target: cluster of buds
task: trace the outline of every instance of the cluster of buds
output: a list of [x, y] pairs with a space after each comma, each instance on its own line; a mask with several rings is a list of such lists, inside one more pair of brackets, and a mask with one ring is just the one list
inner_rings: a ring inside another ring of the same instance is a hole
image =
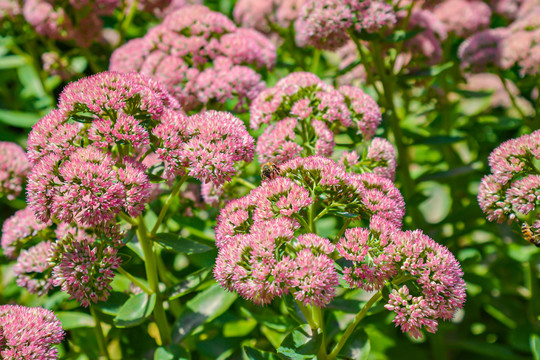
[[540, 196], [540, 169], [537, 164], [540, 159], [540, 129], [530, 134], [506, 141], [494, 150], [489, 157], [489, 164], [491, 168], [491, 174], [484, 177], [479, 187], [478, 201], [488, 220], [500, 223], [505, 221], [521, 223], [524, 237], [535, 244], [540, 245], [540, 214], [539, 210]]
[[[450, 319], [456, 310], [462, 307], [465, 299], [465, 288], [459, 264], [449, 251], [419, 231], [400, 232], [405, 209], [403, 198], [392, 181], [372, 173], [357, 174], [346, 172], [345, 168], [324, 157], [313, 156], [305, 158], [298, 157], [279, 166], [279, 175], [264, 182], [244, 197], [231, 201], [221, 210], [216, 229], [216, 244], [219, 249], [214, 275], [223, 287], [257, 304], [269, 304], [273, 299], [291, 294], [301, 304], [323, 307], [332, 301], [342, 278], [350, 289], [380, 290], [385, 284], [393, 289], [386, 307], [397, 314], [394, 323], [417, 338], [422, 327], [431, 332], [436, 331], [438, 319]], [[335, 235], [333, 240], [316, 235], [317, 221], [328, 216], [341, 217], [343, 226]], [[347, 266], [338, 266], [343, 258]], [[405, 281], [412, 281], [418, 285], [411, 286]]]
[[261, 76], [253, 69], [272, 68], [276, 61], [276, 46], [264, 35], [254, 30], [238, 28], [225, 15], [212, 11], [201, 5], [193, 5], [178, 10], [166, 16], [163, 23], [153, 28], [142, 38], [132, 40], [116, 50], [111, 57], [110, 70], [124, 72], [137, 72], [151, 76], [156, 80], [161, 81], [186, 110], [205, 108], [221, 108], [228, 102], [236, 102], [235, 109], [240, 111], [266, 87]]

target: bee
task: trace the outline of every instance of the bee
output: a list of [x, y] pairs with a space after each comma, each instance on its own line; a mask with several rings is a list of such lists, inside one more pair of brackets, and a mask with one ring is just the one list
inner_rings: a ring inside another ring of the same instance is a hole
[[272, 162], [268, 162], [264, 164], [263, 164], [261, 168], [261, 177], [263, 181], [266, 180], [270, 180], [280, 175], [280, 170], [278, 166]]
[[533, 244], [537, 247], [540, 247], [540, 234], [536, 234], [532, 228], [525, 222], [524, 222], [521, 227], [523, 236], [529, 243]]

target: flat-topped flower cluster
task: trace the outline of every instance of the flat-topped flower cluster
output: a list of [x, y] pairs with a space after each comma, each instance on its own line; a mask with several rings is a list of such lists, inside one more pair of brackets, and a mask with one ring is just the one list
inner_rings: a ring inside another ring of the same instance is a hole
[[[379, 290], [386, 284], [392, 284], [394, 290], [386, 307], [399, 315], [393, 321], [415, 337], [420, 336], [420, 329], [424, 327], [431, 332], [436, 332], [437, 319], [450, 319], [456, 310], [462, 307], [465, 300], [465, 287], [459, 263], [448, 250], [417, 230], [404, 232], [400, 230], [405, 210], [405, 205], [401, 194], [390, 180], [372, 173], [357, 174], [345, 172], [345, 168], [324, 157], [315, 156], [290, 160], [279, 167], [280, 175], [263, 183], [244, 197], [229, 202], [221, 211], [216, 229], [216, 242], [219, 252], [214, 271], [215, 278], [226, 288], [258, 304], [268, 304], [275, 298], [290, 294], [303, 305], [326, 306], [335, 296], [341, 277], [349, 288], [361, 288], [367, 290]], [[342, 231], [332, 240], [316, 235], [316, 221], [326, 216], [347, 217]], [[404, 283], [410, 279], [419, 285], [412, 287]], [[348, 228], [352, 219], [361, 226]]]
[[276, 61], [276, 46], [264, 35], [252, 29], [237, 28], [235, 24], [224, 15], [210, 10], [203, 5], [193, 5], [178, 10], [168, 15], [161, 24], [153, 28], [142, 38], [132, 40], [115, 51], [111, 57], [110, 70], [125, 72], [137, 72], [148, 75], [162, 82], [170, 92], [181, 104], [185, 110], [221, 107], [228, 101], [236, 101], [235, 110], [245, 110], [247, 104], [259, 94], [265, 87], [262, 77], [253, 69], [272, 68]]

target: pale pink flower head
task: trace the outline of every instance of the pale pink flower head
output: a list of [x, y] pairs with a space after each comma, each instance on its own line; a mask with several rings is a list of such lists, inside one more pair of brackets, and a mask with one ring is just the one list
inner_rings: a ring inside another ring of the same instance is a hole
[[435, 7], [434, 13], [441, 21], [447, 25], [449, 32], [453, 32], [460, 37], [466, 37], [474, 33], [489, 27], [491, 15], [491, 10], [485, 2], [476, 0], [469, 1], [465, 0], [449, 0], [443, 2]]
[[381, 218], [375, 216], [371, 219], [370, 228], [355, 227], [346, 230], [343, 238], [341, 238], [336, 246], [336, 250], [344, 259], [349, 261], [352, 265], [343, 267], [343, 278], [351, 288], [361, 288], [368, 291], [377, 290], [381, 288], [390, 277], [394, 276], [397, 272], [393, 258], [385, 252], [385, 248], [390, 245], [392, 233], [398, 230], [395, 225]]
[[442, 58], [442, 51], [441, 42], [447, 39], [447, 30], [446, 25], [435, 16], [433, 12], [422, 9], [413, 9], [407, 26], [408, 30], [419, 30], [420, 32], [408, 40], [404, 42], [404, 49], [409, 51], [413, 57], [420, 58], [420, 61], [424, 61], [428, 64], [432, 65], [440, 62]]
[[4, 19], [6, 18], [11, 20], [20, 15], [21, 15], [22, 11], [21, 7], [19, 2], [14, 0], [0, 0], [0, 19]]
[[47, 224], [37, 220], [31, 208], [28, 207], [22, 210], [19, 210], [12, 216], [4, 221], [2, 228], [1, 246], [5, 256], [11, 259], [15, 259], [23, 247], [41, 232], [47, 228]]
[[497, 28], [495, 29], [488, 29], [474, 34], [466, 39], [460, 46], [458, 52], [458, 56], [462, 62], [461, 65], [464, 68], [469, 68], [473, 71], [478, 72], [483, 71], [489, 66], [501, 67], [501, 44], [503, 40], [508, 34], [508, 28]]
[[274, 24], [283, 28], [288, 28], [290, 24], [298, 17], [301, 9], [306, 0], [240, 0], [236, 2], [233, 12], [234, 20], [243, 27], [254, 28], [264, 33], [270, 33]]
[[366, 159], [372, 163], [372, 169], [373, 173], [393, 181], [395, 177], [397, 162], [396, 160], [397, 156], [396, 150], [388, 140], [381, 138], [374, 138], [368, 148]]
[[384, 28], [391, 27], [397, 22], [396, 14], [391, 5], [383, 1], [371, 0], [364, 1], [360, 0], [345, 0], [344, 2], [349, 4], [351, 10], [355, 12], [355, 28], [357, 32], [365, 31], [369, 33], [377, 32]]
[[125, 72], [139, 72], [162, 82], [167, 89], [180, 103], [185, 110], [221, 108], [229, 101], [237, 101], [235, 111], [246, 111], [245, 106], [264, 89], [264, 83], [258, 73], [253, 68], [273, 68], [276, 60], [276, 46], [262, 34], [252, 29], [238, 29], [231, 20], [221, 13], [215, 12], [202, 5], [192, 5], [183, 7], [167, 15], [162, 23], [153, 28], [141, 39], [132, 40], [115, 51], [112, 55], [110, 69]]
[[208, 111], [190, 117], [188, 123], [188, 129], [192, 137], [183, 147], [183, 155], [186, 160], [186, 165], [189, 169], [189, 174], [203, 182], [212, 182], [219, 186], [236, 174], [235, 164], [241, 161], [249, 162], [253, 160], [254, 148], [254, 140], [249, 134], [243, 122], [228, 112]]
[[219, 250], [214, 271], [215, 278], [221, 285], [230, 291], [234, 291], [244, 298], [261, 305], [270, 303], [277, 296], [281, 296], [287, 292], [286, 283], [287, 274], [282, 271], [285, 270], [277, 266], [286, 243], [290, 242], [293, 238], [293, 233], [296, 227], [296, 223], [285, 218], [281, 218], [262, 222], [252, 228], [249, 234], [236, 236], [233, 240], [223, 245]]
[[540, 66], [540, 20], [539, 22], [540, 7], [535, 7], [530, 11], [517, 19], [508, 28], [508, 32], [500, 45], [501, 51], [501, 66], [505, 69], [511, 68], [516, 63], [519, 65], [522, 75], [529, 74], [536, 74]]
[[54, 265], [52, 277], [54, 286], [60, 286], [63, 291], [68, 293], [71, 299], [76, 299], [82, 306], [87, 307], [93, 303], [107, 300], [112, 289], [110, 284], [114, 276], [114, 270], [120, 266], [121, 260], [117, 253], [117, 249], [111, 246], [98, 243], [94, 236], [80, 236], [76, 237], [69, 235], [62, 240], [56, 242], [51, 251], [50, 263]]
[[308, 149], [299, 144], [301, 135], [300, 132], [304, 130], [300, 126], [299, 122], [294, 118], [286, 118], [278, 122], [267, 127], [262, 135], [258, 139], [256, 151], [260, 163], [272, 162], [277, 165], [283, 163], [300, 155], [303, 151], [307, 153], [314, 153], [314, 155], [327, 156], [331, 156], [335, 145], [334, 139], [334, 135], [323, 121], [313, 120], [305, 125], [310, 133], [314, 135]]
[[311, 45], [317, 48], [329, 50], [334, 50], [344, 45], [349, 38], [346, 30], [353, 24], [353, 14], [350, 9], [343, 0], [307, 0], [302, 8], [300, 15], [295, 22], [296, 38], [296, 42], [301, 46]]
[[350, 86], [340, 86], [339, 91], [344, 97], [349, 109], [354, 127], [356, 128], [358, 133], [362, 134], [363, 138], [368, 140], [372, 138], [382, 120], [381, 110], [375, 100], [358, 87]]
[[0, 141], [0, 196], [5, 196], [9, 200], [13, 200], [22, 192], [22, 185], [25, 180], [30, 168], [30, 165], [25, 152], [20, 146], [14, 143]]
[[508, 140], [493, 151], [489, 158], [492, 174], [484, 177], [479, 188], [478, 199], [480, 206], [486, 215], [488, 220], [500, 223], [505, 221], [512, 222], [519, 221], [532, 212], [537, 210], [540, 199], [540, 179], [536, 162], [540, 157], [540, 131], [536, 131], [531, 134], [515, 139]]
[[251, 193], [255, 206], [253, 217], [255, 221], [269, 220], [279, 215], [284, 216], [291, 217], [295, 214], [299, 213], [313, 203], [313, 201], [308, 190], [289, 179], [281, 177], [276, 178], [265, 182]]
[[387, 249], [387, 253], [395, 259], [399, 269], [413, 277], [419, 285], [419, 290], [404, 285], [399, 291], [394, 290], [391, 295], [389, 303], [384, 307], [398, 314], [393, 321], [398, 326], [405, 332], [409, 332], [414, 337], [421, 337], [420, 329], [424, 328], [429, 332], [435, 332], [438, 324], [438, 319], [450, 320], [457, 310], [463, 307], [466, 296], [462, 270], [459, 263], [447, 248], [437, 243], [419, 230], [403, 232], [394, 232], [392, 236], [392, 244]]
[[255, 207], [255, 203], [252, 196], [249, 194], [241, 198], [229, 201], [221, 211], [217, 218], [217, 225], [215, 230], [216, 236], [216, 245], [219, 249], [222, 247], [232, 239], [238, 235], [247, 234], [251, 228], [253, 221], [252, 217]]
[[17, 259], [17, 263], [13, 266], [13, 271], [17, 278], [16, 282], [18, 286], [26, 288], [31, 294], [36, 293], [40, 296], [46, 295], [53, 286], [53, 282], [51, 276], [52, 265], [48, 262], [52, 246], [52, 241], [43, 241], [32, 247], [27, 250], [23, 250]]
[[56, 360], [58, 357], [58, 349], [53, 346], [60, 343], [64, 338], [65, 334], [59, 321], [52, 311], [39, 307], [26, 307], [18, 305], [1, 305], [0, 308], [0, 348], [0, 356], [4, 359], [23, 360]]

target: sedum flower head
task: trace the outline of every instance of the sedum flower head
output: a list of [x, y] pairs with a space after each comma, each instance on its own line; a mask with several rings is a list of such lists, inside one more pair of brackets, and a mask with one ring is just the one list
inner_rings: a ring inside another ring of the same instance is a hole
[[274, 25], [284, 28], [288, 28], [291, 23], [298, 17], [302, 6], [306, 0], [239, 0], [235, 5], [233, 12], [234, 20], [243, 27], [253, 28], [264, 33], [269, 33]]
[[18, 305], [0, 305], [0, 312], [0, 353], [1, 359], [20, 360], [55, 360], [58, 356], [58, 350], [53, 346], [58, 344], [63, 340], [65, 335], [60, 323], [52, 311], [38, 307], [26, 307]]
[[524, 135], [519, 138], [509, 140], [502, 144], [491, 153], [489, 160], [492, 174], [485, 176], [480, 185], [478, 197], [479, 204], [489, 220], [501, 223], [506, 220], [510, 222], [518, 220], [537, 208], [537, 204], [540, 199], [540, 184], [538, 180], [538, 170], [534, 159], [540, 159], [540, 131], [536, 131], [528, 135]]
[[484, 71], [489, 66], [502, 67], [502, 43], [504, 39], [508, 34], [508, 28], [497, 28], [495, 29], [489, 29], [478, 32], [467, 38], [460, 46], [458, 52], [458, 57], [460, 58], [462, 68], [469, 68], [473, 71], [478, 72]]
[[5, 196], [8, 200], [13, 200], [21, 193], [23, 184], [29, 171], [30, 167], [25, 151], [18, 145], [14, 143], [0, 141], [0, 196]]
[[466, 37], [490, 26], [491, 10], [488, 5], [484, 2], [476, 0], [469, 1], [465, 0], [448, 0], [437, 5], [434, 10], [434, 14], [444, 23], [447, 25], [449, 32], [453, 32], [460, 37]]
[[36, 293], [40, 296], [47, 294], [53, 286], [53, 282], [51, 276], [51, 271], [52, 267], [48, 260], [53, 243], [50, 241], [43, 241], [27, 250], [23, 250], [17, 259], [17, 262], [13, 268], [13, 271], [17, 278], [16, 282], [18, 286], [26, 288], [31, 293]]
[[47, 224], [39, 221], [35, 216], [31, 208], [28, 207], [22, 210], [19, 210], [11, 217], [4, 221], [2, 228], [1, 246], [5, 256], [11, 259], [15, 259], [19, 254], [22, 248], [43, 230], [47, 228]]
[[63, 291], [68, 293], [71, 299], [76, 299], [82, 306], [87, 307], [92, 303], [100, 301], [106, 301], [112, 289], [110, 284], [114, 276], [114, 270], [120, 266], [121, 260], [118, 256], [116, 247], [98, 243], [96, 237], [79, 232], [77, 236], [70, 234], [54, 244], [50, 260], [53, 265], [52, 276], [54, 286], [60, 286]]
[[265, 87], [261, 77], [253, 68], [272, 68], [276, 60], [276, 46], [262, 34], [250, 29], [239, 29], [225, 15], [212, 11], [201, 5], [193, 5], [184, 7], [167, 15], [162, 24], [152, 28], [143, 39], [135, 39], [118, 48], [111, 57], [110, 70], [125, 72], [139, 72], [150, 76], [162, 82], [186, 110], [219, 106], [231, 100], [237, 100], [236, 111], [245, 110], [245, 106]]

